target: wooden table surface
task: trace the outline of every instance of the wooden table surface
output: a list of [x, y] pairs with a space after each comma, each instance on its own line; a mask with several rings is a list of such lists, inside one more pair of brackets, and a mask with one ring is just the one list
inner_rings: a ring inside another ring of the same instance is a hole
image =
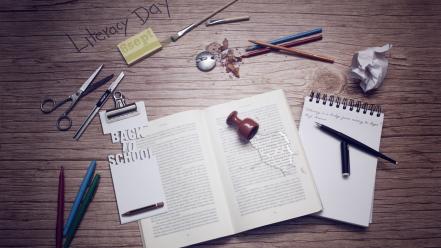
[[[299, 121], [303, 99], [312, 89], [383, 105], [385, 117], [380, 149], [400, 162], [395, 169], [380, 160], [378, 164], [373, 219], [373, 223], [366, 229], [314, 217], [304, 217], [260, 228], [229, 237], [203, 243], [197, 246], [243, 247], [441, 247], [441, 103], [440, 99], [441, 57], [441, 2], [410, 0], [381, 1], [255, 0], [241, 0], [218, 16], [225, 17], [251, 15], [251, 21], [210, 27], [201, 26], [156, 54], [130, 67], [126, 65], [115, 46], [124, 39], [148, 27], [162, 40], [223, 4], [227, 1], [180, 0], [161, 0], [108, 1], [104, 0], [50, 0], [28, 1], [2, 0], [0, 7], [0, 247], [53, 247], [59, 167], [64, 166], [66, 178], [66, 218], [88, 163], [95, 158], [98, 162], [97, 170], [102, 176], [102, 182], [73, 242], [72, 247], [142, 247], [141, 236], [136, 223], [120, 225], [106, 154], [117, 152], [117, 147], [111, 144], [109, 137], [103, 134], [97, 117], [78, 143], [71, 138], [103, 90], [98, 90], [80, 101], [72, 113], [73, 127], [69, 132], [59, 132], [54, 125], [60, 111], [47, 115], [40, 112], [39, 105], [44, 96], [61, 98], [73, 93], [100, 64], [105, 64], [100, 76], [124, 71], [127, 75], [119, 87], [131, 100], [144, 100], [150, 120], [182, 111], [201, 108], [280, 88], [285, 90], [295, 121]], [[228, 38], [231, 47], [245, 48], [249, 39], [265, 40], [318, 27], [324, 28], [322, 41], [302, 46], [303, 49], [336, 57], [336, 63], [329, 64], [277, 53], [246, 59], [241, 66], [239, 79], [232, 77], [220, 65], [209, 73], [198, 72], [193, 58], [210, 43]], [[348, 70], [353, 54], [363, 48], [387, 44], [394, 44], [389, 56], [389, 68], [383, 86], [371, 94], [364, 95], [358, 85], [348, 80]], [[105, 40], [93, 40], [86, 32], [108, 31]], [[107, 101], [106, 108], [114, 107], [112, 101]]]

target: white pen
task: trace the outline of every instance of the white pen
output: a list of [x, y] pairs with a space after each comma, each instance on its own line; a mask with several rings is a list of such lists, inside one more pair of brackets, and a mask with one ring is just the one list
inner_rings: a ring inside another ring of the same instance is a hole
[[246, 21], [250, 19], [250, 17], [248, 16], [241, 16], [239, 17], [235, 17], [223, 19], [213, 19], [209, 20], [206, 22], [206, 26], [210, 26], [220, 24], [230, 23], [235, 22]]

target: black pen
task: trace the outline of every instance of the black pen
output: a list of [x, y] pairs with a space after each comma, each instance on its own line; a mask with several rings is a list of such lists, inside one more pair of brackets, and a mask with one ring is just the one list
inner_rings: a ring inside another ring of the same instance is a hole
[[363, 143], [352, 138], [346, 135], [327, 126], [316, 122], [316, 125], [323, 131], [335, 137], [340, 140], [342, 140], [364, 152], [374, 156], [382, 158], [396, 165], [398, 164], [398, 162], [387, 156], [364, 144]]
[[341, 141], [341, 154], [342, 170], [342, 174], [344, 177], [348, 177], [350, 174], [350, 161], [349, 156], [348, 143], [345, 141]]
[[122, 214], [123, 217], [128, 217], [142, 213], [153, 210], [160, 208], [162, 208], [164, 205], [163, 201], [158, 203], [154, 204], [144, 207], [133, 210], [127, 212]]

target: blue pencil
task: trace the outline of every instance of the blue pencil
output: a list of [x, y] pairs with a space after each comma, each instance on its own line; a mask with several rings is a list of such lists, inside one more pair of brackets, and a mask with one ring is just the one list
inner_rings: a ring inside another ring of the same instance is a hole
[[91, 181], [95, 171], [96, 166], [96, 162], [94, 159], [90, 164], [87, 170], [85, 177], [84, 177], [72, 206], [72, 209], [70, 213], [66, 223], [64, 227], [63, 234], [64, 237], [68, 233], [79, 207], [85, 193]]
[[[320, 33], [322, 33], [322, 28], [318, 28], [307, 31], [298, 33], [285, 36], [266, 42], [275, 45], [279, 44], [293, 40], [309, 36]], [[245, 49], [247, 50], [245, 51], [250, 51], [258, 49], [263, 48], [263, 46], [258, 45], [254, 45]]]

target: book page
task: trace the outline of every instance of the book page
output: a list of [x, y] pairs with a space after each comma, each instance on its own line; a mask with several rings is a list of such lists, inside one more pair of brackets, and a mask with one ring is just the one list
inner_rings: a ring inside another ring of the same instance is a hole
[[151, 121], [146, 129], [146, 138], [138, 143], [138, 147], [148, 147], [157, 158], [159, 166], [168, 208], [168, 212], [151, 217], [140, 221], [140, 227], [145, 247], [159, 247], [164, 248], [185, 246], [233, 234], [233, 228], [231, 223], [225, 196], [219, 175], [214, 154], [209, 141], [208, 130], [201, 111], [188, 111]]
[[[206, 117], [209, 124], [218, 162], [220, 172], [229, 204], [235, 231], [239, 232], [269, 224], [313, 213], [321, 210], [321, 205], [302, 146], [283, 91], [279, 90], [232, 102], [212, 107], [206, 110]], [[233, 110], [238, 111], [238, 117], [242, 119], [248, 117], [259, 123], [259, 129], [255, 137], [248, 143], [241, 142], [236, 130], [227, 126], [226, 119]]]

